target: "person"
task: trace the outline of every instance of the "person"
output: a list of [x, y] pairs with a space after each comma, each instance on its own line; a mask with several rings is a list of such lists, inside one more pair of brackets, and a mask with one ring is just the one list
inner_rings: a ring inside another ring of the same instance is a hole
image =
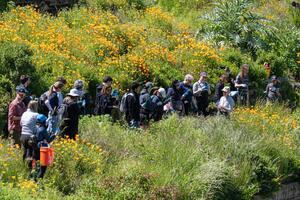
[[21, 117], [26, 110], [26, 107], [23, 101], [24, 98], [26, 94], [26, 92], [25, 88], [19, 87], [16, 92], [17, 92], [17, 95], [15, 99], [9, 104], [8, 119], [8, 129], [11, 140], [13, 145], [18, 145], [20, 148], [21, 144], [20, 138], [21, 136], [21, 127], [20, 125]]
[[166, 92], [164, 88], [160, 88], [151, 96], [151, 100], [153, 105], [153, 109], [151, 115], [151, 119], [155, 120], [153, 121], [158, 121], [162, 119], [164, 111], [163, 106], [164, 108], [165, 103], [164, 101], [167, 95], [166, 96]]
[[26, 95], [23, 100], [24, 103], [27, 108], [28, 104], [32, 99], [30, 92], [28, 88], [31, 81], [30, 82], [30, 77], [26, 75], [21, 75], [20, 78], [20, 84], [16, 87], [19, 88], [25, 88], [26, 94]]
[[112, 114], [113, 102], [111, 95], [112, 90], [111, 86], [105, 85], [102, 88], [101, 95], [100, 93], [99, 100], [99, 109], [97, 113], [99, 115], [110, 115]]
[[194, 77], [192, 75], [188, 74], [186, 75], [185, 76], [184, 81], [180, 83], [180, 88], [181, 88], [186, 92], [183, 95], [183, 101], [184, 105], [185, 115], [188, 115], [190, 110], [192, 101], [193, 93], [192, 91], [193, 87], [193, 83]]
[[172, 85], [168, 90], [167, 94], [167, 98], [169, 102], [165, 105], [164, 109], [167, 113], [172, 112], [176, 112], [183, 116], [185, 115], [185, 111], [183, 101], [185, 99], [185, 95], [189, 94], [188, 93], [185, 87], [180, 87], [180, 83], [178, 80], [174, 80], [172, 83]]
[[219, 80], [217, 84], [216, 83], [215, 92], [214, 98], [213, 98], [216, 103], [218, 103], [222, 96], [223, 96], [222, 91], [224, 87], [227, 80], [227, 79], [226, 75], [222, 74], [219, 78]]
[[[52, 134], [51, 136], [47, 131], [46, 123], [47, 119], [46, 115], [40, 114], [37, 116], [36, 123], [36, 133], [35, 137], [34, 154], [34, 158], [36, 161], [40, 160], [40, 149], [44, 144], [48, 144], [52, 142], [55, 139], [56, 135]], [[37, 171], [37, 178], [43, 178], [47, 168], [47, 166], [38, 166]]]
[[235, 104], [233, 99], [230, 95], [229, 97], [230, 92], [230, 88], [229, 86], [225, 86], [222, 90], [223, 94], [223, 96], [222, 96], [218, 105], [218, 109], [220, 113], [225, 115], [228, 116], [229, 116], [229, 115], [233, 110]]
[[26, 112], [24, 112], [21, 118], [20, 124], [22, 128], [21, 136], [20, 140], [22, 144], [23, 152], [23, 160], [28, 162], [27, 164], [30, 170], [32, 169], [33, 146], [33, 137], [36, 133], [36, 120], [38, 115], [37, 110], [38, 112], [38, 102], [36, 101], [30, 101], [28, 105], [28, 108]]
[[249, 103], [249, 94], [248, 96], [249, 90], [249, 66], [248, 64], [243, 64], [239, 73], [236, 78], [235, 82], [235, 86], [237, 89], [239, 96], [239, 98], [241, 105], [248, 105]]
[[271, 70], [270, 63], [266, 62], [265, 61], [264, 66], [267, 76], [267, 78], [269, 78], [271, 73]]
[[101, 95], [102, 87], [106, 85], [107, 86], [112, 86], [113, 81], [112, 77], [108, 76], [105, 76], [103, 80], [103, 83], [98, 85], [96, 88], [96, 95], [95, 102], [94, 113], [96, 116], [99, 110], [99, 98], [100, 100], [99, 96]]
[[57, 81], [50, 87], [48, 91], [41, 95], [40, 100], [44, 104], [40, 103], [42, 108], [41, 107], [40, 113], [45, 115], [54, 114], [55, 110], [59, 108], [62, 105], [63, 101], [63, 96], [61, 92], [61, 91], [64, 86], [63, 82]]
[[271, 83], [268, 84], [266, 88], [267, 101], [270, 102], [274, 102], [278, 100], [281, 96], [278, 82], [277, 78], [274, 74], [271, 78]]
[[90, 100], [89, 96], [84, 90], [84, 82], [81, 80], [79, 79], [75, 81], [74, 84], [73, 88], [70, 91], [70, 92], [75, 93], [79, 95], [79, 100], [82, 104], [81, 114], [84, 115], [88, 113], [89, 103], [90, 105]]
[[140, 124], [140, 107], [139, 98], [139, 94], [141, 90], [141, 86], [139, 83], [135, 82], [133, 82], [131, 86], [129, 94], [127, 95], [125, 104], [126, 104], [125, 118], [129, 126], [135, 128], [139, 128]]
[[198, 110], [198, 115], [202, 115], [206, 116], [208, 115], [207, 108], [209, 104], [209, 96], [211, 92], [210, 87], [206, 80], [207, 78], [207, 74], [206, 72], [202, 72], [201, 71], [199, 80], [193, 85], [193, 95], [195, 96], [197, 104]]
[[[144, 86], [144, 87], [141, 92], [139, 99], [140, 105], [141, 106], [140, 113], [140, 122], [142, 126], [147, 126], [149, 122], [150, 118], [151, 110], [151, 103], [148, 102], [151, 101], [151, 95], [150, 93], [153, 88], [153, 83], [151, 82], [147, 82]], [[150, 104], [150, 108], [149, 106]]]
[[61, 135], [64, 137], [68, 137], [75, 140], [78, 133], [78, 129], [80, 110], [80, 106], [78, 103], [78, 101], [79, 95], [75, 93], [70, 91], [67, 95], [63, 102], [63, 113], [62, 120], [60, 128], [61, 132]]

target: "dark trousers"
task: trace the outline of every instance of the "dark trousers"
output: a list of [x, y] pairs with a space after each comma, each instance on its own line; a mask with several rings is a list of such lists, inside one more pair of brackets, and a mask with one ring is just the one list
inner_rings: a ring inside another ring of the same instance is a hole
[[191, 105], [191, 104], [188, 100], [187, 102], [184, 102], [184, 109], [186, 117], [188, 114], [189, 116], [189, 112]]
[[29, 169], [31, 170], [32, 168], [32, 161], [34, 158], [35, 157], [34, 152], [34, 144], [32, 139], [30, 135], [26, 135], [22, 134], [20, 140], [22, 144], [23, 152], [23, 161], [26, 161], [26, 163]]
[[209, 104], [208, 98], [208, 94], [202, 94], [201, 96], [196, 98], [197, 102], [198, 111], [198, 115], [202, 115], [206, 116], [208, 115], [207, 108]]

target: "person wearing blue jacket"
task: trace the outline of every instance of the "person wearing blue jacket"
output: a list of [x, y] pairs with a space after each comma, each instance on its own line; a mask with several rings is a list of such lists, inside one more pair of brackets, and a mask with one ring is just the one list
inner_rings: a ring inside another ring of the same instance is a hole
[[[47, 119], [46, 115], [40, 114], [37, 116], [36, 133], [35, 137], [36, 145], [34, 156], [35, 160], [40, 160], [40, 148], [45, 145], [49, 146], [48, 145], [48, 143], [50, 143], [54, 140], [56, 135], [50, 135], [47, 131], [46, 123]], [[47, 168], [47, 166], [40, 166], [36, 169], [37, 171], [37, 178], [43, 178]]]
[[191, 108], [192, 99], [193, 95], [193, 87], [192, 83], [194, 79], [192, 75], [188, 74], [187, 74], [184, 79], [184, 81], [180, 83], [180, 87], [184, 92], [182, 100], [183, 102], [185, 111], [185, 115], [188, 115]]

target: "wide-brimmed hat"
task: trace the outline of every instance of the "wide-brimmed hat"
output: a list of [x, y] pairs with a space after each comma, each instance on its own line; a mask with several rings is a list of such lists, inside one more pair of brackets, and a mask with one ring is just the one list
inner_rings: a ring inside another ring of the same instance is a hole
[[225, 92], [229, 93], [230, 91], [230, 87], [226, 86], [221, 90], [224, 92]]
[[66, 95], [69, 96], [74, 97], [78, 97], [81, 95], [77, 94], [74, 90], [72, 90]]

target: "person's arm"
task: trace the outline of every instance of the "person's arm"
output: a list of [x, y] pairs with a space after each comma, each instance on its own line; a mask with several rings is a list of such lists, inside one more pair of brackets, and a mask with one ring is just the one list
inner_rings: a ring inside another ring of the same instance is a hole
[[235, 83], [235, 87], [238, 88], [243, 87], [247, 87], [247, 85], [246, 84], [242, 84], [242, 80], [239, 74], [236, 78]]
[[10, 120], [11, 121], [19, 121], [21, 120], [21, 116], [15, 116], [17, 115], [17, 111], [16, 113], [17, 106], [15, 105], [10, 105], [9, 108], [8, 117]]
[[190, 91], [187, 87], [186, 88], [182, 82], [180, 85], [180, 88], [183, 92], [182, 98], [186, 98], [190, 93]]
[[209, 96], [211, 93], [210, 85], [207, 83], [208, 91]]

